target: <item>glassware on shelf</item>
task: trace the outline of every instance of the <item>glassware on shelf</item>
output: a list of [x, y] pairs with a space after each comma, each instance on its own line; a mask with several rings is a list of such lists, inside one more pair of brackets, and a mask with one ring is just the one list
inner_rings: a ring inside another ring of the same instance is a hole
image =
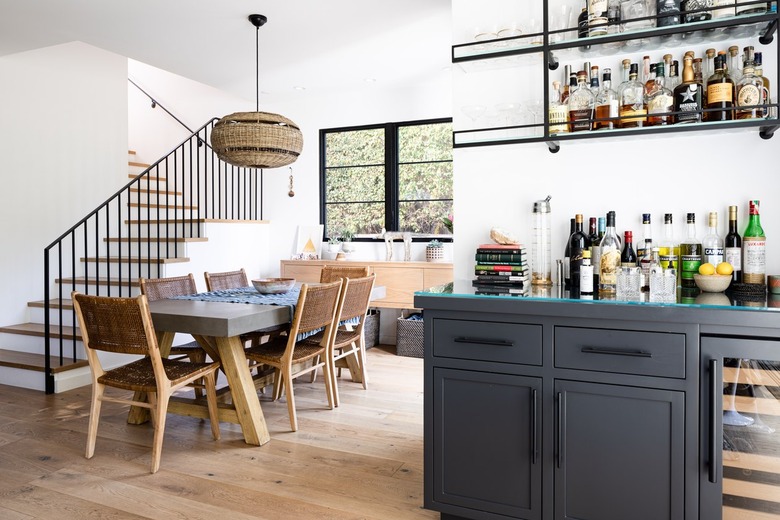
[[572, 18], [573, 9], [571, 5], [563, 5], [556, 9], [551, 8], [549, 15], [550, 19], [549, 24], [550, 33], [549, 38], [552, 43], [571, 40], [576, 38], [576, 33], [574, 30], [576, 23]]
[[[648, 0], [621, 0], [621, 31], [624, 32], [645, 30], [656, 26], [653, 18], [656, 14], [655, 3]], [[626, 46], [636, 46], [647, 43], [650, 40], [646, 39], [634, 39], [626, 41]]]
[[620, 266], [617, 271], [616, 295], [616, 299], [622, 301], [641, 301], [641, 267], [635, 266]]
[[487, 107], [483, 105], [466, 105], [461, 107], [461, 111], [468, 117], [476, 124], [485, 114], [487, 110]]

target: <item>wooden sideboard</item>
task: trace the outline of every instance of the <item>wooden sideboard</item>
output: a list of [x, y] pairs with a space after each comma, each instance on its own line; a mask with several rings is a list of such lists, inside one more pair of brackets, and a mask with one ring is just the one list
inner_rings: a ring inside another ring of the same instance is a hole
[[370, 272], [376, 274], [376, 285], [386, 287], [386, 297], [378, 300], [372, 300], [371, 305], [376, 307], [395, 308], [414, 308], [414, 292], [453, 281], [453, 265], [449, 263], [425, 262], [350, 261], [320, 260], [281, 260], [280, 272], [282, 277], [289, 277], [301, 282], [319, 282], [322, 266], [329, 264], [343, 264], [361, 266], [366, 265], [370, 267]]

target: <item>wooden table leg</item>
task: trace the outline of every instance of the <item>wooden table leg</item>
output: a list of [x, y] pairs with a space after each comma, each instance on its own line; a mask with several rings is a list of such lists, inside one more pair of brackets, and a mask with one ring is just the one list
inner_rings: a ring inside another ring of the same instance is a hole
[[220, 360], [224, 369], [230, 388], [232, 399], [247, 444], [262, 445], [269, 441], [270, 437], [261, 407], [244, 352], [243, 344], [238, 336], [227, 338], [216, 338], [216, 344], [219, 352]]
[[[128, 416], [127, 424], [142, 424], [150, 420], [149, 409], [135, 406], [131, 406]], [[175, 334], [174, 332], [160, 332], [159, 330], [156, 334], [161, 356], [167, 358], [170, 352]], [[134, 392], [133, 400], [146, 402], [146, 392]]]

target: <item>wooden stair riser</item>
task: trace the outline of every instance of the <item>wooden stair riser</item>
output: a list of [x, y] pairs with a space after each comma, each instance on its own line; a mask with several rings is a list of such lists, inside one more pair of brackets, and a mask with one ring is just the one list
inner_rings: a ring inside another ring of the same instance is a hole
[[135, 220], [139, 219], [144, 220], [169, 220], [173, 219], [180, 220], [189, 220], [201, 218], [197, 208], [193, 208], [189, 207], [185, 208], [179, 207], [149, 207], [145, 205], [140, 206], [132, 206], [127, 209], [127, 214], [131, 220]]
[[158, 244], [152, 242], [147, 239], [136, 240], [117, 242], [111, 242], [102, 246], [108, 250], [103, 250], [100, 254], [106, 254], [110, 257], [126, 256], [146, 258], [188, 258], [188, 247], [186, 243], [170, 241], [162, 242]]
[[[43, 355], [45, 352], [45, 340], [43, 336], [35, 336], [24, 334], [18, 334], [11, 332], [0, 332], [0, 345], [7, 349], [11, 349], [15, 351], [26, 353]], [[74, 341], [72, 334], [67, 334], [62, 342], [64, 355], [70, 357], [73, 350]], [[76, 339], [75, 345], [76, 349], [76, 355], [78, 359], [86, 359], [83, 345], [80, 339]], [[52, 353], [58, 354], [60, 341], [57, 334], [52, 333]], [[51, 327], [56, 330], [56, 325]]]
[[91, 279], [100, 278], [122, 279], [125, 285], [128, 279], [136, 280], [141, 277], [150, 278], [164, 277], [166, 272], [166, 266], [147, 262], [138, 263], [126, 264], [107, 264], [102, 262], [98, 263], [92, 262], [86, 263], [82, 262], [77, 277], [84, 278], [85, 271]]
[[136, 215], [128, 221], [131, 225], [125, 225], [123, 236], [138, 237], [187, 238], [196, 238], [205, 236], [205, 222], [189, 219], [179, 220], [175, 222], [167, 223], [153, 219], [150, 220], [145, 218], [139, 220]]

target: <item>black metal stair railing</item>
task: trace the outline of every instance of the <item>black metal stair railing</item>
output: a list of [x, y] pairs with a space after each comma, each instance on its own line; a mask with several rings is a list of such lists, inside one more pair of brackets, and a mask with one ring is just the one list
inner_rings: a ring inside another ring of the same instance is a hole
[[77, 341], [74, 334], [66, 339], [68, 330], [76, 331], [76, 314], [64, 312], [72, 290], [103, 296], [130, 296], [138, 293], [138, 279], [158, 277], [164, 259], [178, 257], [184, 238], [200, 238], [205, 220], [262, 220], [262, 171], [232, 166], [220, 160], [209, 145], [211, 132], [217, 119], [213, 118], [169, 153], [133, 179], [50, 244], [44, 250], [45, 391], [54, 393], [53, 363], [62, 365], [65, 359], [77, 360]]

